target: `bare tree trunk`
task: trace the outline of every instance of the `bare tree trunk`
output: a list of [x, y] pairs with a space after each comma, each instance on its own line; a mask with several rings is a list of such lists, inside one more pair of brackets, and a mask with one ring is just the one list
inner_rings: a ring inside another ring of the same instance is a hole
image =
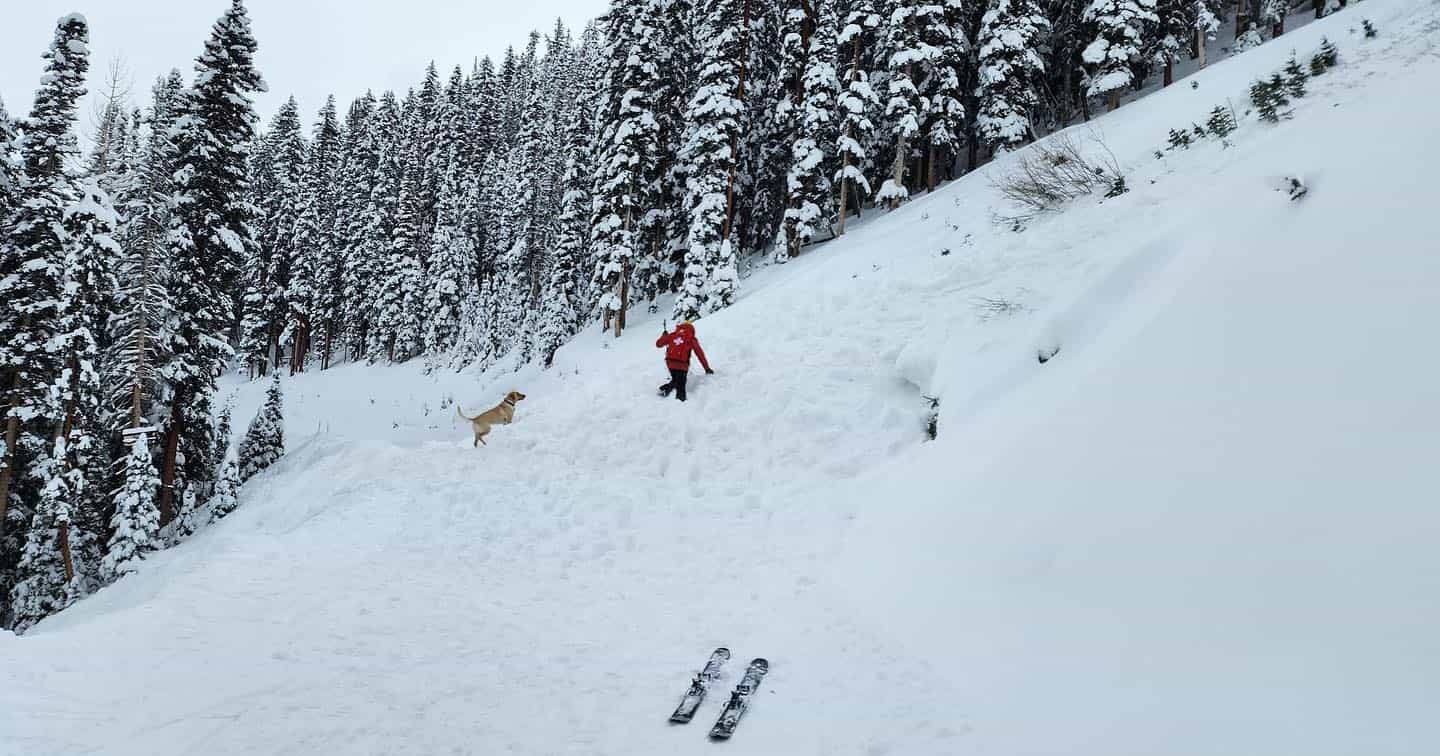
[[617, 338], [621, 336], [626, 324], [626, 315], [628, 307], [629, 285], [628, 279], [629, 271], [629, 258], [622, 261], [619, 296], [620, 304], [614, 320], [614, 334]]
[[66, 581], [68, 583], [74, 579], [74, 569], [72, 553], [69, 534], [69, 521], [58, 524], [58, 544], [62, 559]]
[[1272, 39], [1280, 36], [1284, 34], [1285, 26], [1285, 17], [1283, 16], [1274, 21], [1272, 25]]
[[928, 178], [927, 176], [928, 191], [933, 193], [938, 183], [937, 170], [939, 152], [937, 148], [932, 144], [929, 149], [928, 156]]
[[[839, 214], [836, 235], [843, 236], [845, 232], [845, 224], [847, 216], [847, 195], [850, 181], [846, 176], [851, 163], [851, 153], [847, 150], [842, 156], [841, 175], [839, 199]], [[862, 48], [861, 43], [862, 36], [857, 33], [854, 38], [851, 66], [846, 80], [853, 83], [859, 79], [859, 68], [861, 61]], [[846, 122], [844, 137], [848, 139], [854, 139], [853, 124]]]
[[162, 527], [174, 518], [174, 491], [177, 469], [178, 442], [183, 425], [183, 392], [177, 392], [171, 407], [171, 418], [165, 434], [161, 468], [161, 483], [157, 503]]
[[1248, 8], [1251, 0], [1237, 0], [1235, 18], [1235, 24], [1234, 35], [1236, 42], [1243, 35], [1246, 29], [1248, 18]]
[[[898, 187], [903, 187], [906, 162], [906, 154], [908, 150], [908, 138], [902, 133], [898, 138], [895, 156], [892, 165], [892, 182]], [[888, 201], [892, 210], [899, 206], [899, 200], [893, 197]]]
[[1165, 62], [1163, 72], [1163, 79], [1162, 86], [1167, 87], [1173, 84], [1174, 78], [1174, 63], [1173, 58], [1167, 56]]
[[[5, 443], [5, 458], [3, 462], [3, 468], [0, 468], [0, 535], [3, 535], [13, 473], [17, 460], [16, 448], [18, 441], [19, 425], [19, 419], [12, 414], [7, 420], [4, 437]], [[12, 397], [14, 392], [13, 384], [18, 384], [18, 377], [12, 383]]]
[[[735, 207], [735, 191], [740, 153], [738, 128], [731, 136], [731, 164], [728, 172], [726, 192], [726, 212], [721, 234], [722, 240], [728, 240], [734, 225]], [[739, 54], [737, 84], [734, 95], [737, 101], [743, 102], [748, 68], [748, 47], [751, 13], [751, 0], [745, 0], [742, 6], [742, 17], [740, 26], [741, 42]]]
[[[1198, 62], [1198, 67], [1202, 69], [1207, 65], [1207, 58], [1206, 41], [1203, 31], [1196, 29], [1194, 33], [1193, 44], [1193, 53]], [[1323, 0], [1318, 1], [1323, 2]]]
[[1120, 106], [1120, 89], [1113, 89], [1108, 94], [1108, 111], [1114, 111]]

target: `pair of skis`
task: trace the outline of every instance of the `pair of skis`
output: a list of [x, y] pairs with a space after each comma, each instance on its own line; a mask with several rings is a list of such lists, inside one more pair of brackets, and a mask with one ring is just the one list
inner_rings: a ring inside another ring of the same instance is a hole
[[[768, 671], [768, 661], [762, 658], [752, 660], [740, 682], [736, 687], [716, 723], [709, 732], [709, 737], [716, 740], [729, 739], [749, 705], [750, 698], [756, 692], [763, 677]], [[722, 667], [730, 659], [730, 650], [721, 646], [713, 652], [702, 671], [697, 673], [684, 697], [670, 718], [673, 723], [688, 723], [692, 719], [705, 697], [711, 682], [718, 678]]]

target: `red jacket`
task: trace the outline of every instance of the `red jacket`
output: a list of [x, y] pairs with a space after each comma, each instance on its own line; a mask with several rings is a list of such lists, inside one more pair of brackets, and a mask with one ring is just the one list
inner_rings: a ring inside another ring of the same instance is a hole
[[693, 326], [688, 323], [680, 323], [673, 332], [664, 332], [656, 341], [656, 348], [666, 348], [665, 361], [668, 368], [675, 370], [688, 370], [692, 351], [698, 356], [700, 363], [708, 373], [711, 370], [703, 350], [695, 335]]

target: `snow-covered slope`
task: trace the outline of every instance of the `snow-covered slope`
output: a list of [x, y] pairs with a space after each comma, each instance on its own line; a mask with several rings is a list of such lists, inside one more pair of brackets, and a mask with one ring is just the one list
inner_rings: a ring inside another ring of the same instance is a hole
[[[1426, 0], [1370, 0], [1196, 76], [1095, 122], [1127, 168], [1131, 193], [1101, 204], [1089, 199], [1018, 234], [991, 223], [1001, 204], [984, 173], [857, 226], [851, 235], [749, 278], [740, 304], [698, 325], [718, 375], [696, 377], [689, 404], [654, 398], [664, 374], [651, 340], [661, 324], [642, 320], [619, 342], [588, 333], [561, 351], [555, 371], [424, 376], [418, 367], [344, 367], [287, 384], [288, 457], [246, 487], [237, 513], [24, 636], [0, 636], [0, 754], [690, 754], [718, 748], [753, 754], [1422, 754], [1434, 749], [1427, 710], [1440, 688], [1440, 560], [1433, 552], [1440, 519], [1429, 493], [1440, 422], [1433, 330], [1440, 321], [1440, 259], [1428, 220], [1436, 203], [1433, 82], [1440, 79], [1440, 5]], [[1212, 142], [1156, 160], [1148, 148], [1282, 64], [1291, 46], [1308, 56], [1324, 34], [1339, 43], [1343, 65], [1314, 83], [1291, 121], [1271, 128], [1248, 119], [1227, 150]], [[703, 733], [749, 657], [767, 656], [773, 669], [734, 740], [717, 747]], [[720, 643], [735, 651], [727, 676], [691, 726], [664, 723], [694, 668]], [[528, 393], [516, 420], [475, 451], [451, 401], [473, 414], [514, 386]], [[1301, 175], [1312, 191], [1296, 204], [1272, 187], [1279, 176]], [[938, 440], [925, 443], [926, 395], [942, 398]], [[253, 413], [264, 386], [242, 386], [237, 418]], [[1371, 41], [1347, 31], [1364, 16], [1381, 30]]]

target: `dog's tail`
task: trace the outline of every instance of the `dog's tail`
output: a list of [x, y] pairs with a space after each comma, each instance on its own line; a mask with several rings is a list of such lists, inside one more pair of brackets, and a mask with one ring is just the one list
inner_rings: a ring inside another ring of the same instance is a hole
[[472, 421], [475, 419], [464, 415], [462, 410], [457, 403], [456, 407], [457, 413], [461, 418], [467, 421]]

